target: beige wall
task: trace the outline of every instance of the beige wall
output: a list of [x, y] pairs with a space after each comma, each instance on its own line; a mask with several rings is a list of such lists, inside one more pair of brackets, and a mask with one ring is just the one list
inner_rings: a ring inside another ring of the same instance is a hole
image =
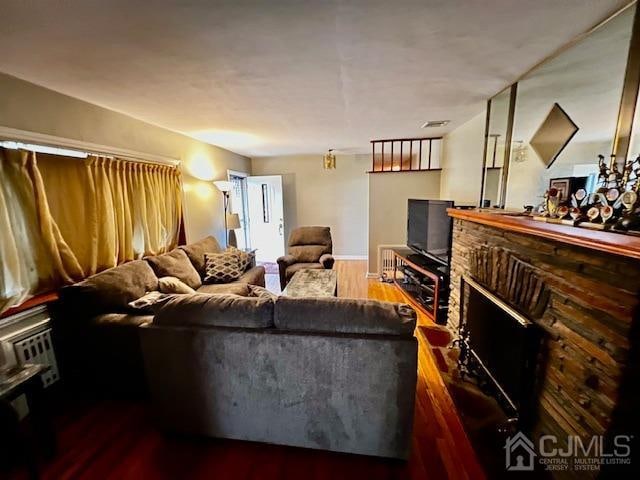
[[322, 164], [322, 154], [256, 158], [252, 160], [252, 174], [257, 175], [282, 175], [283, 181], [285, 235], [287, 239], [292, 228], [305, 225], [322, 225], [331, 227], [335, 256], [367, 256], [367, 220], [368, 196], [366, 171], [370, 165], [370, 155], [337, 155], [335, 170], [324, 170]]
[[440, 199], [441, 172], [437, 171], [428, 172], [414, 172], [369, 174], [369, 273], [377, 273], [377, 245], [388, 244], [406, 245], [407, 211], [407, 202], [408, 198], [425, 199]]
[[441, 181], [441, 199], [451, 200], [460, 205], [478, 205], [481, 190], [482, 158], [484, 146], [484, 136], [486, 113], [482, 112], [448, 134], [444, 138], [444, 146]]
[[169, 157], [182, 161], [185, 196], [185, 218], [188, 241], [193, 241], [210, 234], [216, 235], [221, 242], [224, 238], [224, 232], [221, 195], [209, 180], [226, 178], [227, 169], [250, 172], [250, 159], [229, 151], [203, 143], [180, 134], [143, 122], [130, 117], [35, 85], [0, 73], [0, 127], [4, 127], [145, 153]]

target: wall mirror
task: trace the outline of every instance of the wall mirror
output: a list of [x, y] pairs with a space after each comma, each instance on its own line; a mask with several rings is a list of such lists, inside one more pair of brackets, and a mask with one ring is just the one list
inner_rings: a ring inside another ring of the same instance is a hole
[[[630, 133], [630, 143], [627, 158], [627, 160], [632, 160], [640, 157], [640, 45], [636, 41], [631, 47], [634, 51], [629, 55], [635, 59], [635, 63], [630, 66], [636, 74], [636, 81], [635, 85], [631, 82], [629, 95], [630, 97], [632, 107], [635, 113], [632, 124], [632, 129]], [[636, 24], [634, 28], [637, 30], [640, 29], [640, 25]], [[639, 22], [637, 18], [635, 22]]]
[[505, 176], [505, 167], [508, 163], [509, 150], [505, 148], [511, 127], [510, 121], [512, 117], [510, 114], [514, 87], [508, 87], [488, 101], [488, 112], [482, 181], [481, 202], [481, 207], [493, 207], [503, 205], [504, 200]]
[[[599, 154], [609, 162], [613, 147], [626, 70], [636, 5], [622, 11], [595, 29], [588, 35], [532, 70], [517, 83], [511, 138], [504, 137], [510, 143], [501, 148], [510, 149], [508, 169], [505, 173], [506, 191], [504, 206], [509, 209], [521, 210], [526, 205], [536, 206], [542, 202], [546, 190], [552, 185], [562, 190], [567, 197], [580, 187], [592, 192], [596, 187]], [[491, 150], [491, 134], [499, 132], [493, 128], [491, 115], [487, 149]]]

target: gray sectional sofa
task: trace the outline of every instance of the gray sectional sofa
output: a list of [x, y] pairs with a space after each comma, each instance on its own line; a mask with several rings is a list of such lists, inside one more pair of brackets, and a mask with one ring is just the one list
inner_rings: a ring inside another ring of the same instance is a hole
[[176, 297], [161, 307], [152, 323], [140, 329], [143, 353], [150, 392], [159, 421], [170, 431], [404, 459], [409, 455], [417, 372], [417, 342], [413, 335], [416, 319], [415, 312], [408, 306], [377, 301], [328, 298], [262, 298], [195, 294]]
[[132, 261], [104, 271], [76, 284], [63, 288], [60, 293], [60, 300], [54, 308], [53, 316], [56, 341], [66, 379], [85, 388], [92, 386], [101, 391], [133, 393], [145, 393], [146, 389], [138, 330], [140, 326], [153, 321], [153, 313], [131, 310], [129, 303], [158, 288], [159, 277], [170, 275], [178, 278], [201, 293], [229, 293], [248, 296], [248, 284], [265, 286], [265, 270], [261, 266], [249, 267], [236, 282], [221, 284], [202, 284], [205, 274], [205, 253], [218, 252], [222, 250], [215, 238], [208, 237], [195, 243], [180, 247], [163, 255]]
[[[161, 256], [126, 263], [63, 289], [54, 321], [54, 333], [62, 346], [63, 376], [84, 391], [93, 385], [103, 393], [149, 394], [160, 422], [166, 429], [179, 432], [396, 458], [408, 458], [410, 443], [417, 373], [417, 342], [413, 335], [416, 313], [406, 305], [358, 299], [278, 297], [252, 285], [264, 286], [264, 268], [249, 268], [238, 281], [230, 284], [201, 285], [204, 274], [204, 253], [220, 249], [212, 237]], [[198, 291], [192, 294], [176, 294], [149, 313], [133, 312], [128, 303], [159, 287], [159, 276], [175, 276]]]

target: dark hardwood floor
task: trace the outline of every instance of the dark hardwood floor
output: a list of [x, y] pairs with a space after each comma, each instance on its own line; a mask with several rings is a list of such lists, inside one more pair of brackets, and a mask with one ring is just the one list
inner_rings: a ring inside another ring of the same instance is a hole
[[[166, 434], [156, 429], [150, 407], [144, 401], [120, 400], [93, 400], [76, 397], [55, 404], [55, 424], [58, 435], [58, 454], [51, 460], [41, 462], [41, 478], [46, 479], [218, 479], [226, 480], [273, 479], [480, 479], [484, 476], [441, 377], [425, 337], [417, 330], [420, 346], [418, 383], [411, 459], [407, 462], [248, 442], [218, 439], [183, 437]], [[404, 301], [400, 292], [393, 286], [365, 279], [366, 264], [360, 261], [342, 261], [335, 264], [339, 279], [339, 295], [347, 297], [367, 297], [393, 301]], [[27, 471], [14, 471], [10, 478], [27, 478]], [[426, 318], [419, 318], [420, 325], [430, 324]]]

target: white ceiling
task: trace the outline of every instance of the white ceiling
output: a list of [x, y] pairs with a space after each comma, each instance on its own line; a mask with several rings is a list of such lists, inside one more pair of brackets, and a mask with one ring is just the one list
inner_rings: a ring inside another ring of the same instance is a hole
[[[580, 129], [570, 143], [592, 143], [613, 142], [625, 73], [635, 9], [626, 10], [577, 43], [535, 69], [518, 82], [513, 137], [515, 141], [529, 141], [549, 113], [554, 103], [558, 103]], [[491, 133], [499, 133], [503, 142], [506, 130], [508, 110], [508, 91], [504, 91], [492, 104], [492, 114]]]
[[[269, 1], [67, 0], [33, 1], [3, 0], [0, 4], [0, 71], [173, 130], [199, 137], [248, 156], [317, 153], [330, 148], [369, 151], [369, 140], [374, 139], [444, 134], [481, 111], [486, 100], [540, 60], [629, 1], [625, 0], [502, 0], [483, 1], [455, 0], [399, 0]], [[453, 120], [446, 129], [420, 130], [422, 122], [443, 119]]]

